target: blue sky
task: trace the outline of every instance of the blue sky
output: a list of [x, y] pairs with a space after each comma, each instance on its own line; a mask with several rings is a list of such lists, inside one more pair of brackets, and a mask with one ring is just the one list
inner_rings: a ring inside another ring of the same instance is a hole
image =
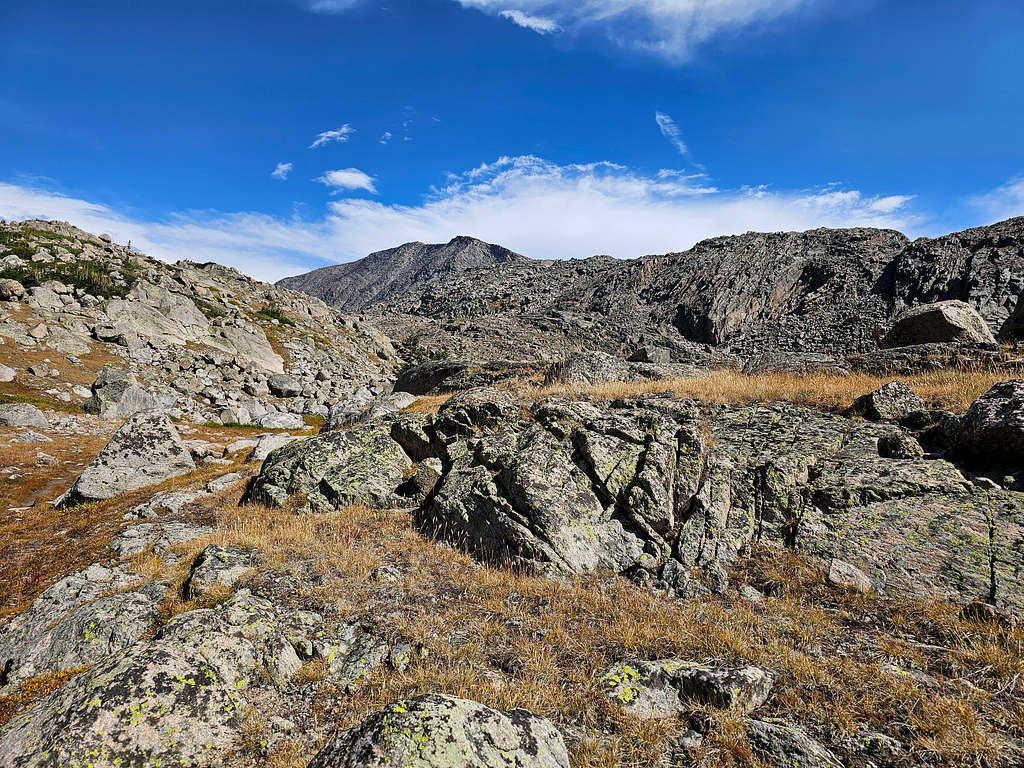
[[1008, 0], [405, 0], [93, 0], [3, 0], [0, 15], [0, 217], [57, 217], [134, 243], [163, 258], [216, 259], [268, 279], [413, 240], [444, 241], [457, 234], [471, 234], [537, 257], [630, 256], [685, 249], [703, 237], [738, 232], [863, 224], [896, 227], [913, 235], [935, 235], [1024, 213], [1024, 3]]

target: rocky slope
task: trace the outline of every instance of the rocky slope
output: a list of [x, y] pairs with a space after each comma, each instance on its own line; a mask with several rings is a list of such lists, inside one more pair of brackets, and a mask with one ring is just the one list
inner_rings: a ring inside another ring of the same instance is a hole
[[322, 268], [303, 275], [282, 279], [279, 286], [310, 294], [345, 312], [359, 312], [373, 304], [386, 303], [431, 280], [443, 280], [463, 271], [526, 261], [524, 257], [500, 246], [488, 244], [474, 238], [461, 236], [445, 244], [430, 245], [416, 242], [377, 252], [355, 262]]
[[[1024, 218], [1011, 220], [934, 239], [909, 240], [898, 232], [872, 229], [818, 230], [800, 233], [749, 234], [704, 240], [689, 251], [626, 261], [607, 257], [549, 262], [515, 260], [410, 283], [389, 295], [387, 303], [360, 307], [375, 314], [399, 341], [398, 330], [408, 328], [411, 317], [419, 321], [419, 344], [450, 350], [455, 356], [535, 358], [588, 347], [626, 355], [642, 344], [657, 344], [684, 358], [693, 354], [689, 341], [748, 356], [768, 349], [841, 355], [871, 351], [897, 314], [906, 307], [943, 300], [963, 300], [979, 312], [997, 334], [1024, 289]], [[340, 266], [330, 282], [301, 283], [292, 278], [287, 284], [331, 301], [354, 286]], [[390, 269], [379, 257], [359, 266], [360, 287], [387, 281]]]
[[[116, 419], [158, 404], [178, 418], [284, 427], [302, 426], [302, 416], [325, 416], [328, 404], [357, 395], [366, 399], [386, 390], [396, 357], [388, 339], [369, 325], [341, 315], [309, 296], [257, 282], [221, 265], [181, 262], [171, 266], [60, 222], [33, 221], [0, 225], [0, 338], [10, 391], [68, 404], [86, 402], [93, 412]], [[102, 367], [111, 369], [96, 381]]]
[[[368, 321], [340, 314], [315, 299], [210, 264], [166, 265], [62, 223], [30, 222], [0, 226], [0, 744], [0, 768], [188, 766], [192, 768], [607, 768], [611, 766], [741, 766], [752, 768], [999, 768], [1024, 763], [1020, 681], [1024, 676], [1024, 378], [997, 352], [990, 325], [1020, 253], [1015, 231], [909, 244], [896, 233], [861, 230], [719, 239], [674, 256], [541, 264], [510, 255], [503, 264], [463, 270], [478, 244], [453, 243], [445, 254], [414, 246], [386, 292], [446, 269], [417, 292], [392, 299], [424, 315], [366, 312], [406, 342], [396, 347]], [[838, 310], [851, 307], [881, 322], [880, 347], [842, 360], [804, 351], [772, 360], [812, 374], [761, 376], [754, 357], [740, 370], [734, 352], [801, 328], [809, 345], [841, 333]], [[481, 359], [417, 361], [432, 331], [474, 346]], [[920, 282], [888, 248], [945, 254]], [[614, 341], [635, 346], [630, 359], [589, 348]], [[934, 370], [897, 380], [888, 371], [924, 361]], [[713, 335], [714, 346], [682, 338], [679, 327]], [[959, 296], [894, 312], [900, 301]], [[888, 289], [860, 293], [868, 279]], [[545, 297], [535, 313], [529, 291]]]

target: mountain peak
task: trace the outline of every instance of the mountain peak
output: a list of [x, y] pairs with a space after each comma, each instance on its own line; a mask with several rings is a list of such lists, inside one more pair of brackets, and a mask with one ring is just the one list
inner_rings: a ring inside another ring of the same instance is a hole
[[386, 301], [415, 289], [430, 281], [473, 269], [492, 267], [504, 263], [529, 261], [526, 257], [499, 245], [491, 244], [467, 235], [457, 235], [445, 244], [406, 243], [398, 247], [375, 252], [364, 258], [353, 262], [322, 268], [306, 274], [287, 278], [278, 282], [279, 286], [311, 294], [344, 311], [358, 312], [373, 304]]

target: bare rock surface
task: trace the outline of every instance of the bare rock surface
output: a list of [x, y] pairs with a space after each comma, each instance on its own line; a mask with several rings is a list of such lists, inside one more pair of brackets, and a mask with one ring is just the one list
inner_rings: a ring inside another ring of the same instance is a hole
[[196, 468], [193, 459], [170, 420], [166, 416], [150, 412], [135, 415], [123, 424], [95, 459], [82, 473], [62, 499], [63, 504], [106, 499], [191, 472]]

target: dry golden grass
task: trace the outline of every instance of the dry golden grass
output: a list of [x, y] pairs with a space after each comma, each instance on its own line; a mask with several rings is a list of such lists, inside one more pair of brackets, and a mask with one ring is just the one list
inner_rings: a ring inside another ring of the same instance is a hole
[[781, 401], [832, 412], [848, 409], [857, 397], [897, 379], [906, 383], [932, 407], [963, 413], [975, 399], [996, 383], [1017, 377], [1008, 373], [984, 369], [928, 371], [904, 376], [881, 376], [864, 373], [851, 373], [847, 375], [778, 373], [748, 374], [732, 370], [714, 370], [700, 376], [669, 380], [604, 383], [586, 387], [571, 387], [564, 385], [553, 385], [525, 391], [539, 395], [587, 394], [600, 399], [610, 399], [671, 391], [673, 396], [726, 404], [743, 404]]
[[[300, 680], [319, 689], [311, 719], [348, 727], [393, 700], [432, 691], [469, 698], [502, 709], [524, 707], [582, 734], [572, 745], [573, 768], [656, 765], [667, 738], [680, 729], [680, 723], [636, 721], [620, 712], [604, 698], [600, 677], [611, 664], [621, 659], [676, 657], [732, 663], [759, 663], [779, 671], [781, 676], [764, 716], [789, 717], [835, 739], [865, 727], [892, 732], [945, 765], [999, 765], [1000, 730], [1023, 719], [1014, 706], [1020, 651], [1017, 631], [962, 620], [949, 604], [899, 602], [827, 588], [822, 571], [811, 561], [774, 550], [758, 552], [736, 572], [772, 594], [761, 607], [724, 598], [685, 602], [660, 596], [616, 578], [591, 577], [563, 582], [478, 564], [462, 553], [421, 537], [403, 514], [355, 507], [322, 517], [296, 517], [280, 510], [223, 510], [218, 543], [257, 547], [270, 556], [263, 567], [266, 574], [294, 568], [302, 558], [328, 579], [304, 595], [336, 617], [358, 614], [368, 605], [392, 615], [390, 628], [423, 644], [427, 653], [404, 672], [378, 670], [357, 694], [346, 696], [333, 689], [322, 668], [311, 663]], [[734, 716], [708, 709], [705, 714], [718, 723], [703, 750], [708, 765], [757, 765]], [[908, 675], [882, 673], [886, 660], [926, 672], [945, 682], [933, 690]], [[378, 564], [392, 565], [405, 575], [397, 584], [375, 584], [369, 575]], [[920, 651], [914, 643], [949, 651]]]
[[[135, 558], [137, 570], [170, 583], [164, 617], [202, 605], [180, 601], [180, 589], [194, 556], [210, 543], [258, 551], [258, 569], [238, 586], [273, 589], [282, 574], [295, 575], [286, 583], [306, 585], [289, 598], [336, 621], [354, 615], [385, 622], [387, 632], [403, 635], [423, 647], [407, 671], [377, 670], [354, 695], [335, 690], [321, 661], [307, 663], [292, 682], [313, 691], [312, 706], [300, 728], [323, 723], [346, 728], [393, 700], [432, 691], [461, 696], [503, 709], [522, 707], [551, 718], [570, 734], [572, 767], [655, 766], [682, 722], [641, 722], [624, 714], [605, 697], [600, 677], [611, 664], [624, 659], [678, 657], [706, 661], [764, 664], [781, 674], [772, 697], [758, 716], [791, 718], [832, 742], [866, 727], [891, 733], [936, 765], [1003, 766], [1002, 738], [1024, 733], [1021, 681], [1024, 670], [1024, 631], [1019, 626], [964, 619], [951, 604], [887, 599], [829, 588], [818, 563], [777, 549], [758, 549], [732, 573], [770, 596], [759, 606], [724, 597], [680, 602], [607, 575], [557, 581], [475, 562], [466, 554], [421, 536], [406, 513], [354, 507], [323, 515], [300, 515], [292, 508], [238, 507], [238, 487], [196, 503], [188, 514], [217, 528], [212, 534], [179, 547], [180, 563], [172, 569], [150, 553]], [[20, 606], [61, 575], [102, 557], [102, 548], [123, 525], [122, 511], [155, 491], [147, 489], [123, 498], [57, 515], [51, 510], [33, 510], [30, 516], [0, 522], [0, 596], [8, 607]], [[705, 766], [757, 766], [737, 716], [694, 705], [715, 724], [699, 756]], [[989, 385], [979, 378], [910, 380], [923, 396], [962, 402]], [[276, 768], [304, 765], [313, 748], [285, 738], [259, 763]], [[718, 397], [753, 397], [753, 392], [805, 392], [782, 380], [763, 390], [738, 381], [719, 378]], [[828, 395], [833, 404], [885, 382], [861, 379]], [[254, 757], [265, 741], [267, 723], [254, 721], [246, 727]], [[217, 467], [166, 485], [198, 484], [233, 467]], [[885, 662], [932, 677], [938, 683], [883, 671]], [[380, 581], [372, 574], [384, 564], [402, 573], [397, 582]], [[676, 391], [681, 397], [711, 390]]]
[[16, 715], [36, 702], [65, 684], [68, 680], [84, 671], [88, 667], [79, 667], [26, 680], [10, 693], [5, 695], [0, 695], [0, 728]]
[[[193, 473], [98, 503], [78, 505], [57, 510], [41, 499], [34, 507], [0, 517], [0, 618], [23, 610], [37, 595], [53, 583], [69, 573], [107, 557], [110, 540], [133, 522], [123, 520], [124, 512], [148, 499], [157, 492], [174, 490], [193, 485], [200, 485], [221, 474], [243, 468], [238, 464], [231, 466], [202, 466]], [[210, 498], [224, 504], [230, 491]], [[74, 480], [74, 472], [58, 490], [62, 491]]]
[[421, 397], [413, 403], [404, 409], [404, 411], [414, 413], [436, 413], [439, 408], [452, 397], [454, 393], [448, 393], [440, 395], [429, 395]]

